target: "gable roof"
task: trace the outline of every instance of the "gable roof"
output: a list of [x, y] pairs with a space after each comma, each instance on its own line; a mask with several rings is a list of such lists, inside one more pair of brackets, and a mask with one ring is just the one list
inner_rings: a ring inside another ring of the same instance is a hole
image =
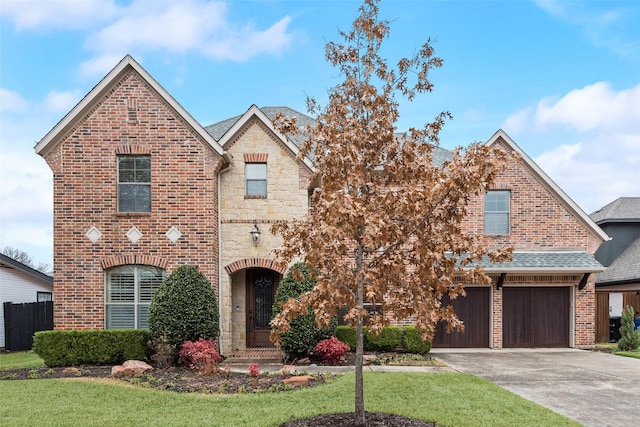
[[472, 265], [478, 265], [485, 268], [486, 273], [545, 273], [552, 272], [556, 273], [573, 274], [596, 273], [604, 271], [605, 267], [600, 264], [595, 258], [585, 251], [514, 251], [512, 255], [512, 260], [499, 263], [492, 263], [486, 256], [479, 262]]
[[621, 197], [606, 205], [600, 209], [590, 214], [591, 219], [598, 224], [601, 224], [611, 222], [640, 222], [640, 197]]
[[43, 282], [48, 285], [53, 285], [53, 277], [39, 271], [20, 262], [15, 260], [8, 256], [0, 253], [0, 264], [7, 267], [16, 269], [25, 273]]
[[[297, 135], [290, 137], [285, 136], [274, 127], [272, 122], [279, 112], [284, 116], [295, 117], [299, 125], [313, 125], [315, 122], [312, 118], [287, 107], [269, 107], [259, 108], [254, 104], [242, 115], [233, 117], [206, 127], [206, 131], [223, 147], [235, 136], [238, 131], [250, 121], [254, 117], [261, 121], [270, 131], [274, 133], [289, 150], [297, 157], [300, 153], [298, 146], [304, 141], [304, 135]], [[312, 162], [309, 158], [305, 157], [300, 160], [311, 170], [313, 170]]]
[[130, 55], [126, 55], [92, 90], [44, 136], [35, 146], [36, 153], [42, 155], [49, 151], [66, 132], [73, 128], [78, 121], [82, 119], [87, 112], [121, 79], [123, 75], [131, 70], [135, 71], [180, 117], [216, 152], [221, 156], [225, 153], [222, 147], [148, 72], [137, 62]]
[[610, 240], [610, 237], [577, 205], [549, 176], [520, 148], [507, 134], [504, 130], [500, 129], [488, 140], [487, 144], [491, 146], [497, 142], [501, 142], [516, 152], [537, 178], [546, 186], [548, 190], [558, 198], [570, 212], [576, 216], [592, 233], [604, 241]]
[[634, 241], [607, 267], [606, 271], [597, 275], [596, 282], [598, 286], [603, 286], [615, 284], [634, 282], [640, 283], [640, 237]]

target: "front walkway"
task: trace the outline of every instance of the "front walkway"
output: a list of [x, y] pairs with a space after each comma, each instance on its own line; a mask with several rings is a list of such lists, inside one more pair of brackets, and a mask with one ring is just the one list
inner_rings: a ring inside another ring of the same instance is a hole
[[567, 349], [505, 350], [475, 350], [457, 351], [446, 349], [435, 349], [431, 355], [457, 371], [469, 373], [486, 379], [531, 401], [535, 402], [588, 426], [625, 426], [638, 425], [639, 420], [638, 409], [640, 405], [640, 360], [585, 350]]

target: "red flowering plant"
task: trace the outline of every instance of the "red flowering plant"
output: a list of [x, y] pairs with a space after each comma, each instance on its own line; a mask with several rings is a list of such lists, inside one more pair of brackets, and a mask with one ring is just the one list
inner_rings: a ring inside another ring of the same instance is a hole
[[260, 375], [260, 371], [258, 365], [254, 363], [253, 363], [248, 366], [249, 371], [249, 375], [252, 377], [257, 377]]
[[222, 356], [217, 352], [215, 340], [207, 340], [201, 339], [197, 341], [186, 341], [181, 345], [179, 355], [181, 363], [182, 363], [188, 366], [192, 369], [197, 370], [206, 375], [210, 375], [219, 371], [218, 364], [223, 361]]
[[350, 346], [336, 338], [334, 335], [331, 338], [319, 341], [312, 352], [321, 357], [322, 362], [334, 365], [340, 361], [346, 352], [350, 351]]

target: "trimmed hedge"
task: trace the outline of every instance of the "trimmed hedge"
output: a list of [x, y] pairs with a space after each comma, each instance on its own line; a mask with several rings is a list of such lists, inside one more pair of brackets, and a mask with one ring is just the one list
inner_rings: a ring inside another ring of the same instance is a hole
[[[399, 326], [388, 326], [383, 328], [381, 332], [378, 336], [374, 337], [370, 335], [366, 326], [364, 329], [363, 345], [365, 351], [392, 351], [398, 349], [405, 352], [421, 354], [426, 354], [430, 351], [432, 344], [430, 341], [423, 341], [420, 332], [413, 326], [397, 327]], [[338, 326], [336, 329], [336, 337], [350, 346], [352, 350], [356, 348], [356, 336], [355, 329], [348, 326]]]
[[404, 326], [403, 343], [403, 347], [407, 352], [417, 354], [425, 354], [429, 353], [432, 347], [432, 342], [423, 340], [421, 336], [422, 334], [416, 327], [412, 326]]
[[120, 364], [127, 360], [146, 360], [150, 354], [148, 343], [150, 336], [148, 331], [142, 330], [120, 329], [122, 330], [64, 330], [42, 331], [36, 332], [34, 336], [33, 351], [42, 358], [47, 366], [72, 366], [86, 364], [100, 365], [105, 364]]

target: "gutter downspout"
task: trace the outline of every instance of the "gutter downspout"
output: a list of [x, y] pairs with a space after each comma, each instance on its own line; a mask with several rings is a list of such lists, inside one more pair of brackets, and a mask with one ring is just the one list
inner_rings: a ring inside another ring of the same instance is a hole
[[[233, 158], [229, 152], [225, 151], [222, 156], [225, 163], [225, 165], [219, 170], [217, 180], [217, 227], [218, 247], [217, 245], [218, 253], [218, 299], [220, 300], [222, 295], [222, 276], [223, 272], [222, 259], [222, 252], [221, 248], [222, 244], [221, 231], [221, 205], [220, 201], [221, 195], [220, 191], [221, 189], [221, 177], [223, 173], [229, 171], [233, 163]], [[222, 301], [218, 302], [219, 318], [219, 326], [222, 322]], [[219, 354], [223, 354], [221, 345], [220, 334], [218, 340]]]

